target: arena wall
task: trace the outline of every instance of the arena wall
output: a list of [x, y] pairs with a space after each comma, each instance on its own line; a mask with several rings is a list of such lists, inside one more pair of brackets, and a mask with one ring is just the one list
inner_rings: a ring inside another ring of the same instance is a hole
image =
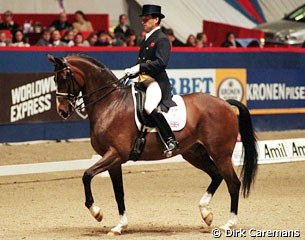
[[[222, 49], [216, 48], [206, 49], [178, 48], [173, 50], [168, 68], [168, 73], [173, 86], [173, 92], [180, 95], [196, 92], [202, 92], [225, 98], [234, 98], [243, 102], [248, 106], [252, 115], [255, 128], [258, 131], [305, 129], [305, 85], [304, 76], [305, 62], [304, 49]], [[60, 57], [70, 54], [85, 54], [97, 59], [113, 70], [118, 77], [122, 77], [124, 68], [134, 65], [137, 60], [138, 48], [40, 48], [33, 47], [29, 48], [11, 48], [1, 49], [0, 68], [0, 91], [2, 98], [0, 121], [0, 142], [13, 142], [37, 140], [46, 140], [80, 138], [89, 137], [89, 124], [85, 117], [86, 113], [76, 114], [67, 121], [63, 121], [57, 116], [55, 104], [55, 85], [53, 79], [53, 66], [47, 59], [47, 53]]]

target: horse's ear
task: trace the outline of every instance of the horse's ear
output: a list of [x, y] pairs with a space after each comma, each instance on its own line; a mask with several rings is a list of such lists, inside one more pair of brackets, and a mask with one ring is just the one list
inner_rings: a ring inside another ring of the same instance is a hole
[[48, 54], [47, 56], [49, 61], [57, 65], [63, 65], [64, 64], [62, 60], [58, 58], [53, 56], [53, 55]]
[[47, 57], [49, 61], [55, 64], [56, 63], [53, 55], [47, 54]]

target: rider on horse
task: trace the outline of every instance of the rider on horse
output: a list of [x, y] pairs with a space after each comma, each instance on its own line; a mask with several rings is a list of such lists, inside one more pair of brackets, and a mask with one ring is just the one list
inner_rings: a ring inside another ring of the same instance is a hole
[[165, 17], [161, 12], [161, 7], [156, 5], [143, 5], [141, 17], [144, 30], [146, 34], [145, 40], [141, 44], [138, 60], [138, 64], [130, 68], [125, 69], [125, 74], [129, 76], [139, 76], [138, 80], [146, 89], [146, 98], [144, 108], [148, 115], [149, 114], [155, 123], [158, 129], [160, 134], [167, 146], [167, 148], [164, 152], [165, 155], [169, 155], [178, 150], [178, 143], [169, 125], [163, 115], [157, 109], [158, 105], [160, 104], [162, 110], [167, 112], [170, 107], [177, 105], [171, 100], [171, 85], [165, 69], [168, 63], [169, 59], [171, 45], [165, 34], [161, 31], [160, 26], [161, 19]]

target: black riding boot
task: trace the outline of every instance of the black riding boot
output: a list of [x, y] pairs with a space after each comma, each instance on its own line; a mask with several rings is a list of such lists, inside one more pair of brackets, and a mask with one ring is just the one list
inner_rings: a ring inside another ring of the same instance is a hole
[[163, 114], [160, 113], [155, 109], [150, 115], [153, 119], [160, 133], [160, 134], [167, 146], [167, 148], [164, 152], [164, 153], [166, 156], [167, 157], [171, 157], [174, 152], [178, 151], [178, 142], [177, 142], [173, 133], [169, 125], [163, 115]]

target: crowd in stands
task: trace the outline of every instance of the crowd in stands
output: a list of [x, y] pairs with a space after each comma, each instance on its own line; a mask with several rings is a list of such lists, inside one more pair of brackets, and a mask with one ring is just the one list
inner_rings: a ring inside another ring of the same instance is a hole
[[[96, 46], [139, 46], [142, 41], [145, 37], [145, 32], [141, 32], [140, 35], [136, 35], [135, 31], [128, 26], [128, 19], [126, 14], [120, 14], [118, 24], [113, 31], [96, 31], [86, 16], [82, 11], [76, 11], [74, 14], [74, 22], [69, 22], [66, 13], [60, 13], [50, 26], [35, 26], [35, 28], [24, 23], [18, 23], [14, 22], [13, 13], [10, 11], [6, 11], [0, 19], [0, 47], [11, 46], [25, 47], [34, 46], [79, 46], [83, 47]], [[162, 28], [162, 29], [168, 37], [173, 47], [194, 47], [198, 48], [213, 47], [213, 43], [208, 41], [208, 36], [204, 33], [190, 34], [185, 42], [181, 42], [175, 35], [173, 29]], [[239, 43], [235, 41], [234, 33], [229, 32], [221, 47], [242, 47]], [[40, 36], [34, 42], [30, 37], [30, 33], [33, 31]], [[22, 28], [20, 24], [24, 24]]]

